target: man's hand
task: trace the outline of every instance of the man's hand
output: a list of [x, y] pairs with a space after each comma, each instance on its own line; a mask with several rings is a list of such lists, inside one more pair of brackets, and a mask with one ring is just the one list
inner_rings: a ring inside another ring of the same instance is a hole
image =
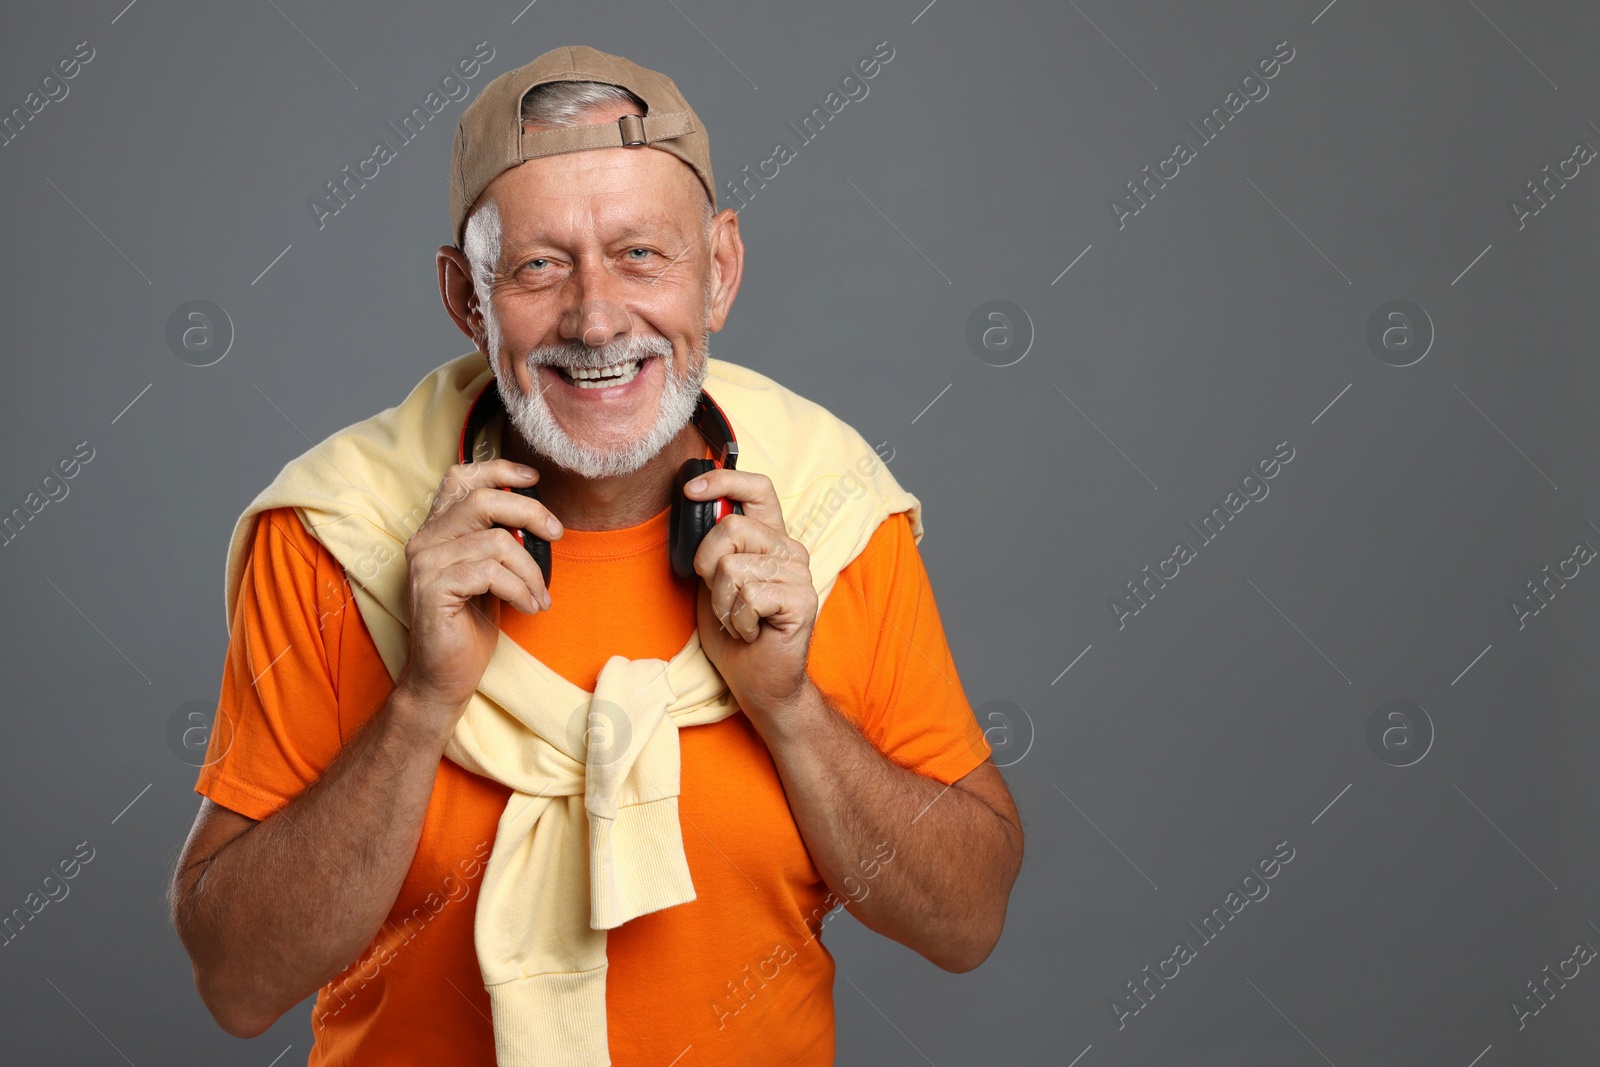
[[684, 494], [693, 501], [726, 497], [741, 502], [744, 514], [724, 517], [706, 535], [694, 557], [694, 569], [704, 580], [698, 596], [697, 625], [703, 648], [748, 716], [779, 713], [800, 698], [810, 685], [806, 672], [809, 643], [819, 606], [805, 546], [787, 534], [775, 489], [767, 475], [718, 468], [688, 483]]
[[408, 659], [396, 683], [396, 690], [409, 696], [430, 730], [448, 733], [476, 689], [498, 642], [500, 600], [506, 601], [529, 615], [551, 604], [538, 565], [505, 527], [525, 529], [551, 541], [561, 535], [561, 525], [538, 500], [499, 489], [503, 486], [525, 487], [537, 482], [537, 471], [503, 459], [452, 466], [442, 481], [427, 518], [406, 544], [411, 618]]
[[[1009, 895], [1022, 861], [1022, 824], [1000, 774], [991, 761], [948, 784], [895, 763], [813, 684], [806, 672], [809, 642], [819, 608], [806, 548], [786, 533], [775, 489], [767, 476], [719, 469], [702, 476], [705, 486], [684, 491], [694, 501], [726, 496], [742, 503], [746, 514], [728, 516], [710, 530], [695, 555], [695, 571], [705, 580], [698, 596], [698, 630], [702, 644], [770, 752], [797, 827], [826, 884], [866, 926], [915, 950], [945, 970], [963, 973], [983, 963], [1001, 937]], [[874, 883], [870, 896], [862, 892], [857, 871], [884, 846], [895, 859]]]

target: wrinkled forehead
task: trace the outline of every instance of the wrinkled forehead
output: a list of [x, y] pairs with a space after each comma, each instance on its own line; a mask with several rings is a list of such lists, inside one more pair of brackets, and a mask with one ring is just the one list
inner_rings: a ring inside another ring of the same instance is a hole
[[560, 154], [529, 160], [500, 174], [485, 191], [484, 201], [492, 199], [497, 206], [502, 240], [607, 240], [646, 235], [681, 239], [699, 233], [707, 197], [691, 167], [670, 153], [644, 148], [607, 148]]

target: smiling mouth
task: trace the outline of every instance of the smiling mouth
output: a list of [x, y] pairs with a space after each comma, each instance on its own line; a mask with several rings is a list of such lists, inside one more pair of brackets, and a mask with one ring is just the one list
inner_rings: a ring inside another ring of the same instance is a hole
[[636, 378], [645, 360], [640, 359], [599, 368], [567, 368], [556, 366], [552, 367], [565, 383], [579, 388], [588, 389], [597, 389], [613, 387], [627, 384]]

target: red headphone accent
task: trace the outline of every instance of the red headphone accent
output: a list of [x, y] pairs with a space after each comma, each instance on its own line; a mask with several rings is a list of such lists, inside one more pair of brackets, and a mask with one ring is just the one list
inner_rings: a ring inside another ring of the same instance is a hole
[[[700, 392], [690, 421], [712, 449], [713, 459], [697, 458], [684, 461], [674, 476], [669, 521], [669, 552], [674, 572], [680, 577], [694, 576], [693, 559], [703, 538], [717, 522], [733, 514], [743, 514], [741, 503], [728, 497], [705, 501], [689, 500], [684, 494], [685, 483], [713, 469], [736, 469], [739, 448], [730, 421], [708, 393]], [[464, 421], [458, 445], [458, 462], [465, 464], [479, 434], [492, 417], [505, 411], [493, 377], [481, 388]], [[538, 563], [548, 589], [551, 579], [551, 555], [549, 542], [525, 530], [507, 528]], [[501, 487], [538, 500], [536, 487]]]

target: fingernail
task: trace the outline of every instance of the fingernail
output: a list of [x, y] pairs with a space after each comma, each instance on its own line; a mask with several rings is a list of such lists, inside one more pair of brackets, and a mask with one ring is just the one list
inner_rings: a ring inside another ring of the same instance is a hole
[[515, 468], [517, 474], [524, 477], [531, 477], [537, 473], [533, 468], [523, 465], [519, 465]]
[[688, 483], [686, 487], [689, 491], [696, 492], [703, 490], [707, 484], [705, 478], [696, 478]]
[[548, 531], [552, 536], [556, 536], [560, 535], [562, 531], [562, 527], [559, 521], [552, 516], [549, 520], [547, 527]]

